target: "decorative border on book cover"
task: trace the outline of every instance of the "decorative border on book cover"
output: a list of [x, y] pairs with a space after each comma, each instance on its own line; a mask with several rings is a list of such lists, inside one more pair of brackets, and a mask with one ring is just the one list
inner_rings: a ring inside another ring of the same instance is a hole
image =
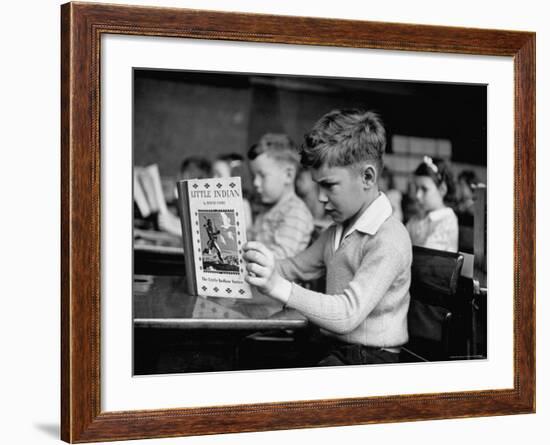
[[219, 178], [203, 180], [188, 180], [188, 195], [191, 224], [192, 240], [197, 291], [199, 295], [208, 296], [238, 298], [247, 298], [251, 296], [249, 286], [243, 281], [245, 273], [242, 248], [246, 241], [246, 231], [242, 201], [242, 193], [240, 185], [240, 178]]

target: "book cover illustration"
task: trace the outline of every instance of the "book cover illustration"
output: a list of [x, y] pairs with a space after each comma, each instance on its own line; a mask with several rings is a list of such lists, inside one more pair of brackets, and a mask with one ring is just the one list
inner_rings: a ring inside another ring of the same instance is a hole
[[240, 177], [179, 181], [178, 186], [186, 269], [188, 280], [188, 291], [194, 295], [234, 298], [252, 298], [250, 287], [244, 280], [245, 272], [242, 248], [246, 241], [246, 233]]

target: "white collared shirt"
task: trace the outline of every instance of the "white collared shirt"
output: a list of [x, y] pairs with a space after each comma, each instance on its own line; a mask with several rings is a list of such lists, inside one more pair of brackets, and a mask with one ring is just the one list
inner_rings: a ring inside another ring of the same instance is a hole
[[344, 239], [356, 230], [360, 232], [372, 235], [376, 234], [381, 225], [392, 215], [392, 207], [390, 201], [384, 193], [380, 192], [380, 194], [363, 212], [351, 227], [349, 227], [343, 237], [343, 224], [337, 224], [334, 239], [334, 250], [336, 251]]
[[423, 216], [416, 216], [410, 219], [406, 226], [411, 238], [413, 245], [440, 250], [456, 252], [458, 249], [458, 220], [453, 210], [447, 206], [442, 208], [432, 211]]
[[[393, 213], [392, 207], [390, 201], [384, 193], [380, 192], [380, 194], [363, 212], [354, 224], [348, 229], [342, 238], [343, 227], [341, 223], [336, 226], [334, 238], [334, 251], [336, 251], [340, 245], [340, 240], [344, 240], [348, 236], [356, 230], [367, 234], [374, 235], [380, 227]], [[283, 284], [278, 288], [272, 297], [286, 304], [290, 297], [291, 289], [291, 283], [285, 280]]]
[[[286, 259], [276, 263], [282, 282], [276, 284], [272, 296], [303, 315], [312, 323], [343, 342], [381, 348], [396, 352], [398, 347], [406, 343], [408, 338], [407, 321], [412, 254], [410, 238], [404, 226], [395, 218], [391, 216], [391, 206], [386, 196], [380, 195], [359, 215], [355, 224], [347, 230], [340, 228], [339, 233], [346, 236], [335, 251], [334, 246], [338, 225], [334, 224], [321, 234], [309, 248], [295, 257]], [[324, 292], [317, 292], [300, 286], [297, 281], [308, 281], [322, 276], [326, 276], [326, 287]]]

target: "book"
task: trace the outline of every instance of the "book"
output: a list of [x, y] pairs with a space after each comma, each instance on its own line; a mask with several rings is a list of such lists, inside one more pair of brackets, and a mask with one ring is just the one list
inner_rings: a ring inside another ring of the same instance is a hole
[[246, 319], [251, 318], [232, 308], [204, 298], [198, 298], [193, 309], [192, 318], [197, 319]]
[[[137, 201], [142, 198], [140, 191], [142, 192], [146, 199], [150, 213], [164, 213], [168, 212], [167, 206], [163, 191], [158, 165], [157, 164], [153, 164], [146, 167], [135, 167], [135, 176], [138, 178], [134, 180], [134, 199], [138, 205], [143, 204], [143, 201], [139, 202]], [[136, 182], [142, 187], [136, 189]]]
[[140, 181], [140, 168], [134, 169], [133, 182], [133, 192], [134, 200], [139, 210], [140, 214], [142, 218], [147, 218], [151, 213], [151, 209], [144, 190]]
[[246, 241], [246, 226], [240, 177], [201, 179], [178, 181], [178, 200], [180, 211], [188, 292], [194, 295], [233, 298], [253, 298], [250, 286], [244, 281], [245, 269], [242, 248]]

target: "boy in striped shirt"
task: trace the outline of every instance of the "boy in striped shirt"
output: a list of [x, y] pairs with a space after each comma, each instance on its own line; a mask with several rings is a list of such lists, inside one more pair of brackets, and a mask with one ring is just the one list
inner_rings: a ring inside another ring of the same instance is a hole
[[263, 135], [258, 143], [253, 145], [248, 152], [248, 157], [253, 178], [253, 185], [263, 204], [270, 206], [267, 211], [257, 216], [252, 228], [249, 232], [249, 238], [260, 242], [271, 250], [275, 258], [280, 259], [294, 256], [307, 248], [313, 231], [313, 218], [307, 206], [295, 193], [295, 179], [300, 162], [300, 158], [297, 149], [289, 137], [284, 134], [268, 134]]

